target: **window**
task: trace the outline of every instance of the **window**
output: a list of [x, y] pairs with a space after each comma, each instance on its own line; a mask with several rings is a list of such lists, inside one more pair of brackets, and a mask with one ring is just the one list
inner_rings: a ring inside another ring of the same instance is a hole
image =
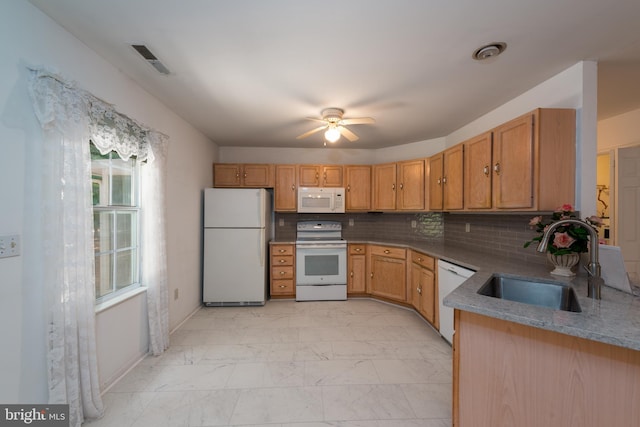
[[95, 286], [96, 302], [102, 302], [135, 287], [140, 286], [139, 273], [140, 246], [139, 225], [140, 214], [139, 179], [139, 162], [133, 157], [123, 161], [114, 150], [103, 156], [91, 142], [92, 176], [92, 192], [94, 227], [95, 275]]

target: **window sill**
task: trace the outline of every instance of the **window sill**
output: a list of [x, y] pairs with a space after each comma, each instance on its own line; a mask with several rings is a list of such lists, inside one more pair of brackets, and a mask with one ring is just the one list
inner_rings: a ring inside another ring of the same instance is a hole
[[141, 286], [137, 287], [137, 288], [101, 303], [95, 305], [94, 309], [96, 314], [109, 309], [117, 305], [138, 295], [147, 291], [147, 287]]

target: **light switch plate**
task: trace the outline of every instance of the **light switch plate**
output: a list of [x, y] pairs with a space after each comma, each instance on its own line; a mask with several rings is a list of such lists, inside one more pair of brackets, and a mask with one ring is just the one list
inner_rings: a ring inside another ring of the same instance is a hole
[[0, 258], [4, 258], [16, 256], [20, 256], [20, 235], [4, 235], [0, 237]]

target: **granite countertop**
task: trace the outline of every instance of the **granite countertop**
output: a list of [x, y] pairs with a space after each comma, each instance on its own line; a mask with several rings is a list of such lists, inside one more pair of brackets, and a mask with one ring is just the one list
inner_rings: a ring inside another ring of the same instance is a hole
[[[440, 259], [451, 262], [476, 271], [474, 275], [444, 298], [444, 305], [457, 309], [557, 332], [640, 351], [640, 288], [633, 287], [635, 296], [604, 285], [601, 292], [602, 300], [595, 300], [587, 297], [587, 275], [582, 270], [573, 278], [558, 277], [550, 274], [551, 267], [497, 259], [493, 254], [481, 253], [458, 246], [437, 244], [426, 242], [386, 241], [357, 241], [349, 240], [349, 243], [363, 243], [402, 247], [418, 250]], [[556, 310], [479, 295], [476, 291], [496, 273], [513, 275], [527, 278], [548, 280], [567, 284], [574, 287], [582, 312], [576, 313]]]

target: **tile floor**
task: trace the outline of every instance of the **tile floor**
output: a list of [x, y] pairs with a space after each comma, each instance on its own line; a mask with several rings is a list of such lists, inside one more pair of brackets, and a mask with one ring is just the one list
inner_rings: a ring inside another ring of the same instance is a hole
[[451, 427], [452, 348], [414, 312], [370, 299], [351, 299], [343, 302], [313, 302], [269, 301], [264, 307], [202, 308], [171, 336], [171, 347], [163, 356], [146, 358], [104, 395], [106, 414], [103, 419], [87, 423], [88, 427], [161, 426], [265, 426], [312, 427], [329, 426], [352, 427]]

